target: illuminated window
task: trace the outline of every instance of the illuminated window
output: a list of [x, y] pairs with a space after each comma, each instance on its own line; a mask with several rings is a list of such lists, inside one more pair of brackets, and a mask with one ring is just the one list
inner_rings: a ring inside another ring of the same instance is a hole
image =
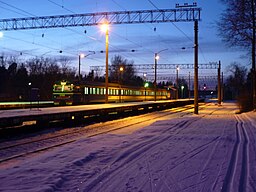
[[96, 88], [92, 88], [92, 94], [96, 94]]
[[88, 89], [90, 88], [86, 87], [85, 86], [84, 93], [86, 95], [90, 94], [89, 93], [89, 90]]

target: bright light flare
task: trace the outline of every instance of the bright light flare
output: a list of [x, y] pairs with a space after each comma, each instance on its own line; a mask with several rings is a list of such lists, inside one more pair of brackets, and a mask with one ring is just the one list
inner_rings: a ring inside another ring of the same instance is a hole
[[102, 24], [101, 26], [101, 30], [104, 32], [110, 31], [109, 30], [109, 25], [105, 23], [106, 24]]
[[1, 39], [4, 35], [3, 32], [0, 32], [0, 37]]
[[85, 54], [81, 53], [80, 56], [80, 58], [84, 58], [85, 56]]
[[156, 55], [155, 58], [157, 60], [159, 60], [160, 56], [158, 55]]

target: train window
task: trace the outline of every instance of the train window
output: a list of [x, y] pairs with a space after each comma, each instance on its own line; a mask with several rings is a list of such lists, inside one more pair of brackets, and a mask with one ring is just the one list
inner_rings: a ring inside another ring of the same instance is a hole
[[121, 95], [124, 95], [124, 90], [121, 90]]
[[92, 94], [96, 94], [96, 92], [95, 88], [92, 88]]
[[85, 87], [84, 92], [85, 95], [88, 95], [89, 93], [88, 87]]

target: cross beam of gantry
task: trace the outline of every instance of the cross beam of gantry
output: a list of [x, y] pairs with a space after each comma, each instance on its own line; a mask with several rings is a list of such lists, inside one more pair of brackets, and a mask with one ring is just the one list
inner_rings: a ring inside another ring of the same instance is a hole
[[94, 13], [79, 14], [63, 15], [47, 16], [35, 17], [15, 18], [5, 19], [0, 19], [0, 30], [4, 31], [15, 30], [35, 29], [46, 28], [58, 28], [69, 27], [86, 26], [90, 26], [99, 25], [106, 21], [110, 24], [124, 24], [147, 23], [153, 23], [176, 22], [188, 22], [201, 20], [200, 16], [201, 8], [193, 7], [191, 8], [169, 9], [148, 10], [130, 11], [104, 12]]

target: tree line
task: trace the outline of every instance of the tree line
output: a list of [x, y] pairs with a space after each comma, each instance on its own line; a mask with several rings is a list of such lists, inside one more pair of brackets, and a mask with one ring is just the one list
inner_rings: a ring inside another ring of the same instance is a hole
[[[51, 58], [39, 57], [31, 58], [25, 61], [21, 62], [17, 58], [13, 57], [1, 57], [2, 63], [0, 60], [0, 101], [30, 101], [30, 92], [32, 88], [38, 88], [40, 96], [39, 100], [52, 100], [52, 94], [53, 84], [59, 81], [63, 80], [67, 80], [73, 82], [79, 82], [79, 78], [77, 74], [77, 68], [71, 67], [71, 60], [67, 58], [62, 58], [58, 60]], [[111, 68], [109, 78], [109, 82], [118, 83], [135, 86], [144, 86], [144, 81], [140, 76], [136, 76], [136, 72], [133, 66], [133, 61], [130, 61], [116, 54], [111, 60]], [[105, 82], [105, 77], [97, 74], [96, 75], [94, 71], [90, 71], [89, 73], [79, 77], [82, 82], [88, 81], [92, 81]], [[120, 67], [122, 67], [124, 71], [120, 71]]]
[[[64, 80], [70, 81], [75, 83], [91, 81], [100, 82], [105, 82], [105, 77], [96, 73], [95, 71], [91, 71], [87, 74], [78, 77], [76, 68], [71, 67], [71, 60], [64, 57], [59, 60], [46, 57], [35, 57], [22, 62], [14, 57], [0, 57], [3, 60], [0, 63], [0, 101], [30, 101], [31, 93], [31, 88], [37, 88], [39, 91], [39, 100], [52, 100], [52, 91], [54, 83]], [[111, 60], [109, 75], [109, 82], [127, 85], [143, 87], [146, 82], [146, 80], [136, 75], [136, 70], [133, 65], [134, 63], [132, 60], [128, 60], [119, 55], [115, 55]], [[185, 87], [184, 90], [179, 89], [179, 95], [183, 97], [188, 97], [188, 88], [187, 83], [184, 79], [179, 79], [179, 85]], [[175, 85], [171, 82], [164, 82], [164, 81], [157, 84], [157, 88], [166, 88]], [[154, 88], [154, 82], [147, 81], [149, 88]]]
[[58, 61], [55, 59], [50, 58], [38, 57], [32, 58], [24, 62], [19, 61], [16, 57], [1, 57], [2, 61], [0, 68], [0, 101], [25, 101], [29, 100], [29, 93], [31, 88], [38, 88], [40, 91], [40, 99], [47, 100], [51, 100], [52, 96], [52, 89], [53, 83], [60, 79], [72, 79], [76, 78], [76, 70], [68, 66], [70, 61], [68, 59], [64, 58]]

